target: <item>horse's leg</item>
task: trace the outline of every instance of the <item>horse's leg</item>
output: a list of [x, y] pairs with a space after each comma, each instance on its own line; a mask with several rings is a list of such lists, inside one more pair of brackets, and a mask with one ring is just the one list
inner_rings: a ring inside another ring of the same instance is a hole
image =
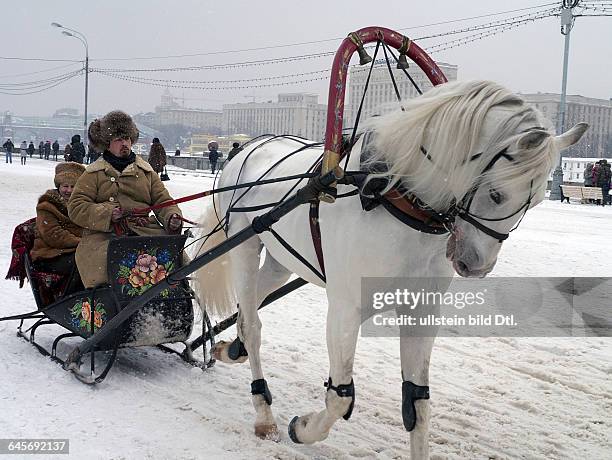
[[326, 409], [320, 412], [294, 418], [289, 425], [289, 435], [294, 442], [308, 444], [323, 440], [327, 437], [331, 428], [338, 419], [342, 417], [348, 420], [352, 412], [354, 400], [354, 391], [352, 375], [356, 344], [361, 320], [359, 306], [359, 299], [333, 298], [329, 295], [329, 285], [328, 294], [329, 305], [327, 319], [327, 342], [330, 365], [330, 379], [326, 396]]
[[[292, 273], [279, 263], [268, 253], [266, 253], [265, 261], [258, 274], [257, 291], [257, 306], [259, 306], [268, 295], [285, 284]], [[212, 352], [213, 358], [220, 361], [231, 364], [244, 362], [248, 359], [248, 355], [240, 338], [238, 336], [234, 341], [230, 342], [226, 341], [220, 341], [216, 343]], [[237, 322], [241, 322], [241, 309], [238, 313], [239, 317]]]
[[259, 306], [268, 295], [284, 285], [291, 275], [291, 272], [282, 265], [267, 252], [266, 253], [264, 263], [259, 272], [259, 275], [257, 287], [257, 305]]
[[278, 440], [280, 438], [277, 426], [271, 408], [272, 398], [263, 375], [260, 356], [261, 334], [261, 322], [258, 316], [257, 291], [261, 243], [258, 239], [250, 239], [231, 251], [231, 257], [233, 277], [240, 310], [237, 324], [238, 336], [243, 343], [249, 356], [251, 372], [253, 380], [251, 386], [252, 401], [256, 412], [255, 429], [256, 435], [261, 438]]
[[410, 432], [411, 459], [424, 459], [429, 458], [429, 424], [430, 414], [429, 391], [429, 369], [430, 357], [435, 337], [415, 337], [403, 336], [408, 333], [404, 329], [400, 342], [400, 352], [403, 384], [402, 389], [402, 414], [405, 428]]

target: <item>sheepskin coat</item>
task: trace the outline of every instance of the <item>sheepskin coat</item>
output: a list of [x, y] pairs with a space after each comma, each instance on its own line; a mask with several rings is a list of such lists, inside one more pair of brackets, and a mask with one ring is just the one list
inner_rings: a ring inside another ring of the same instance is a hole
[[36, 209], [37, 214], [36, 219], [36, 227], [34, 244], [30, 254], [32, 261], [36, 261], [40, 259], [50, 259], [67, 253], [71, 253], [75, 251], [80, 241], [82, 234], [82, 228], [72, 222], [68, 216], [67, 203], [62, 197], [56, 189], [46, 191], [39, 199]]
[[[120, 173], [101, 157], [94, 163], [89, 165], [77, 182], [68, 205], [69, 217], [77, 224], [83, 227], [83, 236], [76, 252], [76, 261], [84, 286], [88, 288], [107, 283], [107, 252], [109, 240], [115, 236], [111, 215], [114, 208], [119, 207], [125, 210], [149, 207], [172, 199], [160, 178], [146, 161], [136, 154], [136, 159]], [[128, 220], [127, 225], [132, 232], [138, 235], [147, 236], [169, 234], [166, 230], [172, 214], [182, 215], [178, 206], [174, 205], [155, 211], [157, 218], [150, 216], [146, 225], [140, 226], [137, 222]], [[159, 225], [158, 220], [162, 223], [163, 227]]]

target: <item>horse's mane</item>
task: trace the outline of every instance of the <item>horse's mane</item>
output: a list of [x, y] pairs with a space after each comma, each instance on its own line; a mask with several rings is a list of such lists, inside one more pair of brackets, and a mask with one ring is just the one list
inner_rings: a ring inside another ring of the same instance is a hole
[[[404, 103], [404, 111], [400, 110], [368, 120], [363, 129], [374, 131], [372, 153], [366, 163], [385, 162], [388, 166], [388, 173], [379, 175], [389, 179], [389, 188], [401, 180], [405, 187], [435, 209], [444, 210], [453, 199], [460, 200], [474, 183], [477, 177], [496, 153], [504, 150], [517, 161], [500, 161], [486, 179], [495, 182], [502, 179], [509, 186], [533, 180], [534, 190], [541, 187], [553, 165], [557, 152], [551, 135], [534, 148], [518, 150], [517, 141], [527, 128], [544, 128], [550, 132], [550, 124], [539, 111], [505, 88], [495, 83], [486, 81], [449, 82], [435, 87], [421, 96]], [[475, 161], [469, 161], [472, 155], [483, 153]], [[422, 152], [421, 147], [425, 148], [431, 160]]]

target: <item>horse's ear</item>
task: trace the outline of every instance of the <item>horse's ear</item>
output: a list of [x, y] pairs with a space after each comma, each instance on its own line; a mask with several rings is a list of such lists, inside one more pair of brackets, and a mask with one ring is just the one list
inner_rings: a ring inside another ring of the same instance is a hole
[[527, 150], [535, 148], [539, 146], [544, 140], [550, 136], [550, 134], [548, 131], [541, 129], [537, 129], [528, 132], [522, 135], [517, 142], [518, 150]]
[[578, 142], [587, 130], [589, 126], [587, 123], [582, 122], [577, 124], [569, 130], [564, 133], [560, 135], [555, 137], [555, 142], [559, 150], [565, 149]]

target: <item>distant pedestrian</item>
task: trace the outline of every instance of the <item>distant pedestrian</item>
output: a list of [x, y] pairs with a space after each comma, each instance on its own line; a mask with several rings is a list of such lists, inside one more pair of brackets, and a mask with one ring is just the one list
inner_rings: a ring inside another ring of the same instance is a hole
[[38, 148], [39, 154], [39, 158], [41, 159], [43, 158], [44, 150], [44, 143], [42, 140], [39, 144]]
[[64, 159], [66, 162], [70, 162], [73, 161], [72, 156], [72, 149], [71, 144], [67, 144], [64, 149]]
[[156, 173], [160, 174], [164, 169], [167, 163], [167, 156], [165, 150], [163, 146], [158, 138], [153, 138], [152, 144], [150, 148], [148, 162]]
[[217, 165], [217, 162], [220, 156], [220, 154], [218, 150], [218, 143], [214, 141], [210, 142], [209, 141], [208, 148], [209, 148], [208, 157], [210, 165], [211, 171], [214, 175]]
[[71, 149], [72, 161], [82, 164], [84, 160], [85, 156], [85, 148], [81, 140], [80, 135], [76, 135], [72, 136], [71, 141]]
[[58, 154], [60, 149], [60, 146], [57, 139], [56, 139], [52, 145], [52, 149], [53, 153], [54, 161], [57, 161]]
[[29, 145], [27, 151], [28, 149], [28, 153], [30, 157], [31, 159], [35, 151], [35, 147], [32, 141], [30, 141]]
[[175, 154], [175, 156], [180, 156], [181, 154], [180, 149], [176, 149]]
[[51, 144], [49, 140], [47, 140], [44, 145], [44, 158], [45, 160], [49, 160], [51, 152]]
[[609, 164], [606, 159], [602, 159], [597, 163], [593, 169], [593, 177], [595, 184], [595, 186], [600, 187], [602, 191], [603, 201], [602, 205], [609, 204], [610, 200], [609, 194], [612, 177], [612, 171]]
[[238, 142], [234, 142], [232, 145], [233, 148], [230, 151], [228, 155], [227, 162], [231, 161], [231, 159], [235, 156], [241, 151], [242, 151], [242, 148]]
[[3, 146], [6, 152], [6, 163], [11, 163], [12, 165], [12, 155], [14, 147], [14, 145], [10, 138], [3, 144]]
[[27, 156], [27, 144], [25, 140], [21, 142], [20, 149], [21, 164], [24, 165], [26, 164]]
[[593, 175], [593, 170], [594, 164], [590, 162], [586, 164], [586, 165], [584, 173], [584, 186], [587, 187], [592, 187], [594, 186]]

